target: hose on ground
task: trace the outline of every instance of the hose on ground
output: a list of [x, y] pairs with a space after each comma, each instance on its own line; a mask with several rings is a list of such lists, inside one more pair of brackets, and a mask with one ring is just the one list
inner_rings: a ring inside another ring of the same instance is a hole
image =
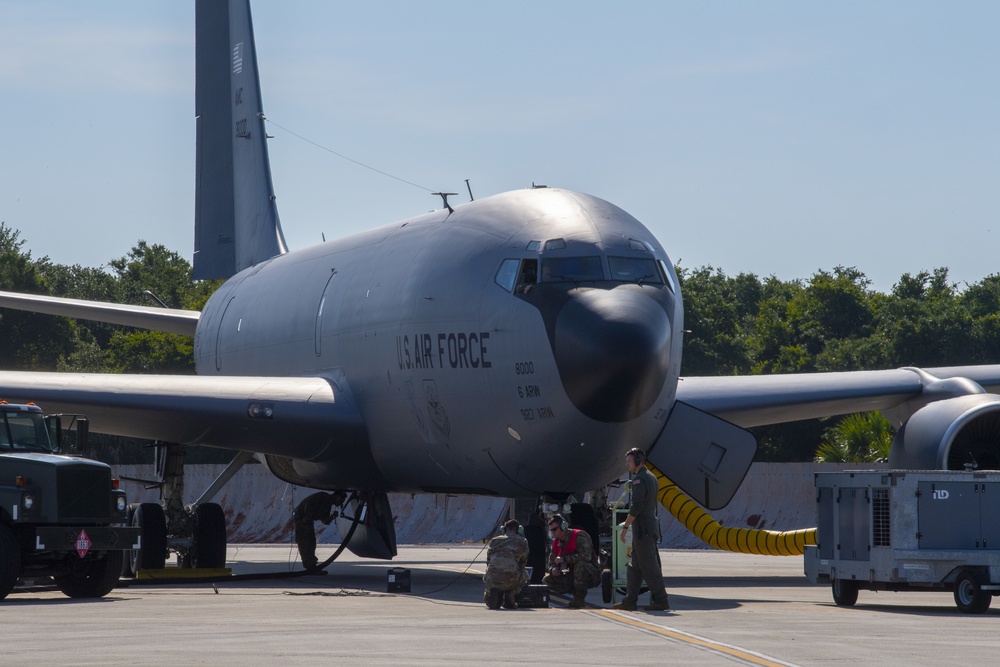
[[816, 528], [780, 532], [760, 529], [732, 528], [723, 526], [719, 523], [691, 498], [685, 494], [668, 478], [648, 462], [647, 466], [658, 480], [658, 499], [665, 508], [692, 533], [713, 548], [735, 552], [762, 555], [791, 556], [803, 555], [805, 546], [816, 544]]

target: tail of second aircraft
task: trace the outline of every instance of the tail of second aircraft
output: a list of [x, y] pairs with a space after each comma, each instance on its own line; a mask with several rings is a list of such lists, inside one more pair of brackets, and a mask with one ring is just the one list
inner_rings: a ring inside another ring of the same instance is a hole
[[277, 212], [270, 171], [249, 0], [196, 0], [196, 106], [197, 142], [194, 277], [198, 279], [226, 278], [245, 268], [287, 251]]

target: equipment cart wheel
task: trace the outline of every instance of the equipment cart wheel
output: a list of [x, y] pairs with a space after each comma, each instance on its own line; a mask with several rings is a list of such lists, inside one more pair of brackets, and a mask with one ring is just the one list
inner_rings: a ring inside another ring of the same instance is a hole
[[832, 583], [832, 591], [834, 602], [839, 606], [852, 606], [856, 603], [858, 598], [859, 586], [857, 580], [834, 579]]
[[964, 570], [956, 580], [954, 592], [954, 599], [959, 610], [964, 613], [977, 614], [986, 612], [991, 603], [992, 595], [982, 589], [982, 583], [979, 576], [972, 570]]
[[611, 604], [613, 597], [613, 590], [612, 573], [610, 569], [601, 570], [601, 576], [602, 598], [604, 603]]

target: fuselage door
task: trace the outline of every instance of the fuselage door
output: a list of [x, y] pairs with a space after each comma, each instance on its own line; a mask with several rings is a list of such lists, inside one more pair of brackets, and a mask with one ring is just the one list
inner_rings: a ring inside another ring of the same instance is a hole
[[318, 306], [316, 315], [314, 336], [315, 338], [315, 352], [317, 357], [322, 356], [322, 343], [324, 310], [332, 307], [332, 288], [337, 272], [334, 267], [327, 281]]

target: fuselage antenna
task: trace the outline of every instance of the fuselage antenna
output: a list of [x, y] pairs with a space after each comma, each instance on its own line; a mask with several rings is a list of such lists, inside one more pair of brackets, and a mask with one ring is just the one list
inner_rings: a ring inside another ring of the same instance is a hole
[[474, 201], [474, 197], [473, 194], [471, 190], [471, 186], [469, 182], [470, 179], [465, 179], [465, 183], [466, 183], [470, 199], [470, 201]]
[[443, 202], [443, 206], [448, 209], [449, 213], [453, 213], [454, 211], [452, 207], [448, 201], [448, 196], [454, 196], [458, 193], [444, 192], [434, 192], [433, 195], [441, 196]]

